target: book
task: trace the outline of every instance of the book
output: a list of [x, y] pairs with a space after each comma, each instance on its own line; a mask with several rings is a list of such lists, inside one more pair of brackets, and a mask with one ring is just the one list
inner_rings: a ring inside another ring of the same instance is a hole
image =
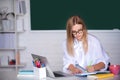
[[25, 14], [26, 12], [26, 5], [25, 1], [19, 1], [19, 5], [20, 11], [21, 14]]
[[110, 73], [110, 71], [101, 71], [89, 72], [81, 66], [78, 64], [76, 64], [76, 67], [81, 70], [82, 70], [83, 73], [77, 74], [74, 75], [79, 76], [85, 76], [93, 74], [99, 74]]
[[26, 2], [23, 0], [16, 0], [16, 13], [19, 14], [25, 14], [26, 12]]
[[0, 34], [0, 48], [4, 49], [4, 48], [8, 49], [6, 48], [11, 48], [11, 49], [15, 48], [15, 34], [11, 33], [7, 33], [3, 34]]
[[114, 74], [110, 73], [106, 73], [104, 74], [98, 74], [88, 75], [87, 78], [89, 80], [96, 80], [109, 79], [113, 79], [114, 78]]
[[9, 57], [9, 56], [2, 55], [4, 56], [0, 56], [0, 65], [3, 66], [7, 66], [8, 65]]
[[30, 78], [34, 77], [34, 71], [32, 70], [19, 70], [18, 75], [17, 73], [17, 78], [21, 78], [19, 79], [24, 78], [27, 77], [25, 78]]
[[16, 24], [17, 26], [17, 31], [23, 31], [24, 29], [24, 20], [22, 19], [17, 19], [16, 23], [17, 22]]
[[33, 75], [34, 73], [34, 71], [32, 70], [21, 70], [17, 73], [20, 75]]

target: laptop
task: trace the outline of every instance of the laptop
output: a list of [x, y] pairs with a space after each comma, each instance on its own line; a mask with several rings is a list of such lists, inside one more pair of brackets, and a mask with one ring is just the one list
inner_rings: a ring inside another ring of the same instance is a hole
[[69, 74], [65, 73], [61, 71], [52, 71], [52, 70], [49, 65], [48, 61], [46, 57], [37, 55], [35, 54], [31, 54], [33, 58], [34, 61], [37, 57], [40, 61], [40, 62], [45, 64], [47, 71], [47, 76], [52, 78], [63, 77], [72, 76]]

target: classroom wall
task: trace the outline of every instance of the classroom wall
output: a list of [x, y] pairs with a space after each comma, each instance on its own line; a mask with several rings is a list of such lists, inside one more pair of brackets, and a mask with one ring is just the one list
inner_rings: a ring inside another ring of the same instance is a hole
[[[27, 12], [24, 17], [25, 17], [24, 23], [25, 21], [25, 25], [24, 27], [25, 31], [24, 33], [20, 33], [19, 38], [19, 45], [21, 46], [25, 46], [26, 48], [26, 49], [21, 51], [20, 53], [21, 55], [20, 54], [21, 63], [26, 63], [26, 67], [25, 68], [31, 69], [33, 67], [32, 64], [32, 60], [31, 53], [37, 54], [39, 55], [46, 56], [48, 59], [53, 70], [62, 70], [62, 58], [63, 54], [62, 45], [63, 40], [66, 38], [66, 34], [65, 30], [58, 30], [42, 31], [31, 31], [30, 28], [30, 11], [29, 0], [26, 0], [27, 8]], [[98, 37], [103, 45], [103, 46], [107, 52], [108, 52], [110, 56], [110, 60], [112, 64], [120, 64], [120, 59], [119, 61], [120, 55], [120, 31], [116, 30], [88, 30], [88, 32]]]
[[[47, 31], [29, 32], [30, 31], [26, 32], [27, 33], [22, 35], [21, 34], [20, 43], [26, 46], [26, 50], [22, 52], [21, 53], [21, 62], [26, 62], [27, 64], [27, 68], [29, 68], [32, 66], [31, 59], [32, 61], [31, 53], [32, 53], [45, 56], [47, 57], [49, 62], [50, 62], [50, 66], [51, 65], [53, 70], [62, 70], [62, 55], [63, 57], [62, 43], [65, 38], [65, 31]], [[119, 35], [120, 37], [120, 32], [106, 31], [99, 31], [95, 30], [97, 31], [89, 31], [89, 33], [90, 33], [97, 36], [100, 40], [103, 45], [103, 46], [107, 53], [109, 53], [111, 64], [120, 64], [119, 57], [120, 59], [120, 44], [119, 39], [120, 41]]]

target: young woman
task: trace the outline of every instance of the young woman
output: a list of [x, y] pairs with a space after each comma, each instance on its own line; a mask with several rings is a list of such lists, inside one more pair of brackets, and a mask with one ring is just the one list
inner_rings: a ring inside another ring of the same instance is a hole
[[78, 16], [73, 16], [69, 18], [67, 22], [66, 29], [67, 35], [67, 39], [64, 41], [63, 46], [64, 53], [63, 60], [63, 71], [67, 73], [77, 74], [78, 73], [82, 73], [82, 70], [77, 67], [76, 68], [76, 64], [77, 64], [84, 68], [89, 72], [92, 72], [100, 70], [106, 70], [108, 66], [109, 61], [109, 57], [108, 56], [102, 47], [98, 39], [94, 36], [87, 33], [86, 25], [85, 24], [83, 20]]

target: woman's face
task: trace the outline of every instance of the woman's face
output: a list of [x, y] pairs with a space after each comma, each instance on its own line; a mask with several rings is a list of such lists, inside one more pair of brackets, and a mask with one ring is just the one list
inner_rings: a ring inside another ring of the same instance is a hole
[[79, 41], [81, 41], [83, 36], [83, 28], [82, 30], [83, 26], [82, 24], [74, 24], [76, 25], [72, 26], [72, 33], [75, 38]]

